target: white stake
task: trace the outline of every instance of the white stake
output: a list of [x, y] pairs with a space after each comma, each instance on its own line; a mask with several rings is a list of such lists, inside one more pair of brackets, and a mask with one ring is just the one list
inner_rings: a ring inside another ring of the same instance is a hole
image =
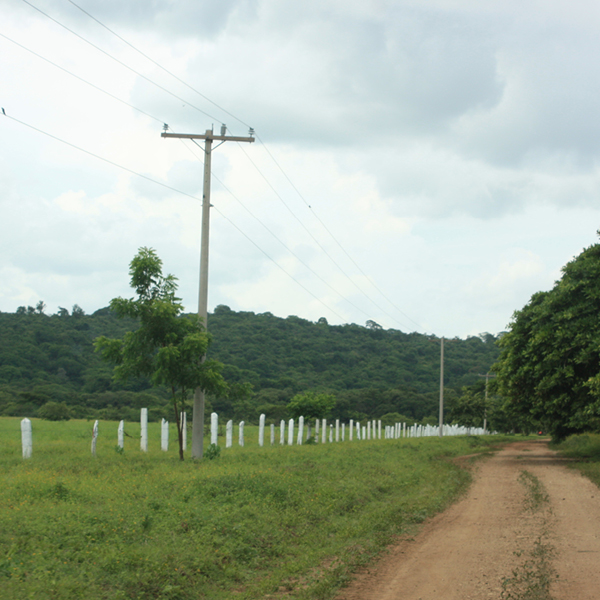
[[233, 429], [233, 421], [229, 420], [226, 425], [226, 448], [228, 448], [232, 447]]
[[32, 427], [31, 422], [28, 418], [24, 418], [21, 422], [22, 446], [22, 454], [24, 459], [32, 457]]
[[284, 445], [285, 441], [285, 422], [286, 421], [282, 420], [280, 422], [280, 445]]
[[239, 446], [243, 447], [244, 445], [244, 421], [239, 422]]
[[265, 418], [265, 414], [261, 414], [259, 418], [259, 434], [258, 443], [260, 447], [264, 447], [264, 440]]
[[161, 421], [161, 451], [168, 451], [169, 437], [169, 422], [163, 418]]
[[298, 425], [298, 429], [297, 444], [302, 446], [303, 440], [304, 418], [303, 416], [302, 416], [299, 417]]
[[148, 450], [148, 408], [142, 408], [141, 411], [140, 421], [141, 429], [141, 433], [140, 446], [142, 451], [147, 452]]
[[118, 427], [118, 445], [122, 450], [124, 447], [124, 422], [125, 421], [121, 420]]
[[98, 420], [96, 420], [93, 427], [92, 439], [91, 448], [91, 452], [94, 457], [96, 456], [96, 443], [98, 435]]
[[211, 444], [218, 445], [218, 415], [214, 411], [211, 415]]
[[183, 450], [186, 451], [187, 449], [187, 415], [186, 411], [181, 413], [180, 421], [182, 429], [182, 442]]
[[294, 431], [294, 419], [289, 419], [288, 426], [288, 445], [293, 445]]
[[326, 419], [322, 419], [321, 427], [322, 431], [322, 443], [326, 443], [327, 423]]

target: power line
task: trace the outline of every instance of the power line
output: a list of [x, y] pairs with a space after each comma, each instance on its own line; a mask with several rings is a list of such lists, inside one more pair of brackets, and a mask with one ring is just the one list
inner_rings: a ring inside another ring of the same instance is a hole
[[103, 23], [97, 18], [81, 7], [72, 0], [66, 0], [70, 3], [120, 40], [156, 66], [210, 103], [214, 105], [214, 106], [246, 127], [251, 128], [248, 124], [215, 102], [182, 79], [164, 67], [159, 63], [139, 49], [127, 40]]
[[26, 4], [84, 42], [119, 64], [125, 68], [158, 88], [173, 97], [186, 104], [205, 115], [218, 122], [220, 120], [181, 97], [170, 91], [148, 77], [139, 72], [101, 48], [85, 38], [32, 4], [27, 0], [21, 0]]
[[[11, 120], [61, 143], [129, 173], [177, 193], [201, 202], [202, 200], [196, 196], [190, 194], [149, 177], [92, 152], [56, 136], [18, 119], [7, 114], [2, 107], [2, 115]], [[337, 316], [341, 321], [345, 320], [339, 313], [325, 303], [288, 272], [252, 239], [235, 223], [221, 211], [217, 208], [213, 207], [222, 218], [224, 219], [284, 273], [308, 294], [316, 300], [333, 314]]]
[[[329, 235], [347, 257], [358, 270], [381, 295], [386, 300], [401, 314], [420, 329], [425, 331], [427, 330], [411, 318], [392, 302], [387, 296], [372, 280], [361, 268], [352, 257], [345, 249], [337, 239], [308, 202], [275, 158], [258, 134], [256, 136], [269, 156], [291, 186], [314, 216]], [[374, 303], [381, 311], [382, 309], [378, 305]]]
[[[258, 167], [242, 146], [239, 147], [250, 162], [265, 181], [279, 200], [281, 202], [333, 264], [352, 285], [369, 301], [379, 310], [399, 325], [403, 325], [396, 318], [384, 309], [363, 290], [348, 274], [323, 246], [294, 212]], [[349, 255], [314, 211], [314, 215], [336, 243], [371, 284], [378, 289], [368, 277]], [[312, 211], [312, 207], [308, 203], [265, 146], [265, 149], [271, 157], [308, 208]], [[406, 318], [423, 330], [425, 329], [419, 325], [409, 317], [397, 309]], [[264, 148], [264, 142], [257, 136], [262, 143]], [[382, 292], [379, 290], [383, 297], [387, 299]]]
[[1, 33], [0, 36], [1, 37], [48, 63], [89, 86], [136, 111], [162, 124], [164, 123], [164, 121], [131, 104], [94, 84], [81, 77], [43, 56]]
[[347, 298], [346, 298], [317, 273], [277, 236], [265, 223], [250, 211], [222, 181], [213, 173], [214, 178], [244, 209], [250, 216], [254, 219], [297, 260], [326, 286], [343, 300], [349, 303], [353, 308], [361, 313], [369, 319], [370, 315], [357, 306]]
[[[244, 209], [248, 214], [265, 228], [285, 249], [326, 286], [343, 300], [347, 302], [356, 310], [368, 318], [371, 316], [344, 296], [334, 288], [322, 277], [317, 273], [290, 248], [269, 228], [238, 199], [217, 176], [212, 174], [221, 185]], [[30, 53], [98, 91], [156, 121], [162, 124], [164, 121], [150, 114], [86, 80], [36, 52], [3, 34], [0, 32], [0, 36], [26, 51]], [[189, 148], [183, 141], [185, 148]], [[190, 141], [196, 143], [194, 139]]]
[[[257, 136], [262, 143], [267, 153], [284, 176], [321, 225], [351, 262], [381, 296], [401, 314], [419, 328], [425, 331], [425, 329], [405, 313], [391, 300], [387, 296], [361, 268], [344, 248], [306, 200], [261, 139]], [[21, 0], [26, 4], [55, 23], [138, 76], [175, 98], [214, 120], [219, 121], [217, 118], [172, 92], [126, 64], [46, 13], [27, 0]], [[66, 0], [71, 4], [112, 34], [159, 68], [196, 93], [222, 111], [244, 125], [250, 127], [244, 121], [215, 102], [161, 65], [77, 4], [72, 0]], [[253, 166], [265, 180], [277, 196], [317, 245], [333, 263], [338, 269], [356, 288], [363, 295], [378, 309], [400, 325], [400, 323], [376, 302], [362, 289], [355, 282], [333, 258], [289, 207], [254, 162], [248, 157]], [[145, 114], [145, 112], [113, 96], [109, 93], [97, 88], [112, 97]], [[87, 84], [93, 85], [78, 77]], [[150, 117], [158, 121], [155, 117]]]
[[[300, 263], [318, 279], [342, 299], [347, 302], [355, 309], [367, 317], [371, 316], [346, 298], [317, 273], [306, 263], [290, 248], [258, 217], [235, 195], [215, 173], [211, 170], [211, 175], [232, 198], [255, 220]], [[198, 156], [187, 146], [186, 146], [197, 160], [202, 163], [202, 158]], [[193, 139], [189, 140], [202, 149], [200, 145]]]

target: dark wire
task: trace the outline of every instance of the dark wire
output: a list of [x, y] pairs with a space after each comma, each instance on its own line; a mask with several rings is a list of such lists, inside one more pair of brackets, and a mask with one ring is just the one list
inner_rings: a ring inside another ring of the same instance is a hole
[[99, 20], [81, 7], [72, 0], [66, 0], [120, 40], [163, 71], [184, 85], [189, 89], [193, 91], [220, 110], [234, 119], [246, 127], [250, 128], [250, 126], [232, 113], [227, 110], [193, 87], [146, 54]]
[[[5, 113], [4, 109], [2, 109], [2, 114], [11, 120], [39, 133], [77, 150], [136, 176], [144, 179], [160, 186], [198, 201], [203, 202], [198, 197], [180, 190], [142, 174], [78, 146], [22, 121]], [[309, 290], [300, 282], [280, 265], [264, 250], [255, 242], [237, 225], [216, 207], [212, 208], [274, 264], [308, 294], [341, 320], [345, 320], [340, 314], [329, 306]]]
[[139, 108], [116, 96], [88, 81], [41, 55], [1, 33], [0, 36], [5, 39], [16, 45], [44, 61], [59, 69], [100, 92], [105, 94], [117, 101], [162, 124], [165, 122]]
[[72, 30], [26, 0], [21, 0], [35, 10], [72, 34], [122, 66], [156, 87], [175, 98], [214, 120], [219, 121], [217, 118], [170, 91], [146, 76], [142, 74], [118, 59], [98, 46], [94, 44], [79, 34]]

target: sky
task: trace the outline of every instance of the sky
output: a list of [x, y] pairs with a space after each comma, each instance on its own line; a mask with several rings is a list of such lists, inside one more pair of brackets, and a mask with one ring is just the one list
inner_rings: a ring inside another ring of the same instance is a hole
[[130, 297], [128, 265], [140, 247], [152, 247], [163, 261], [164, 272], [175, 274], [186, 311], [197, 311], [204, 143], [160, 138], [165, 123], [169, 132], [202, 134], [225, 123], [228, 135], [248, 136], [250, 126], [256, 131], [255, 143], [226, 142], [212, 152], [209, 306], [317, 320], [324, 316], [330, 324], [375, 322], [386, 328], [460, 338], [506, 330], [513, 314], [537, 291], [551, 289], [565, 264], [595, 242], [600, 224], [600, 62], [600, 4], [591, 1], [361, 0], [102, 0], [0, 0], [0, 153], [0, 312], [44, 302], [47, 315], [77, 304], [88, 314], [108, 305], [114, 296]]

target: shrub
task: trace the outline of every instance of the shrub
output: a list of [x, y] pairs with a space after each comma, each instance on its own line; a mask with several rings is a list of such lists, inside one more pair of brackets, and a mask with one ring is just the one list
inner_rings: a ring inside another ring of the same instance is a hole
[[68, 407], [65, 402], [58, 403], [58, 402], [49, 401], [37, 410], [38, 417], [43, 419], [53, 421], [70, 420], [70, 412]]

